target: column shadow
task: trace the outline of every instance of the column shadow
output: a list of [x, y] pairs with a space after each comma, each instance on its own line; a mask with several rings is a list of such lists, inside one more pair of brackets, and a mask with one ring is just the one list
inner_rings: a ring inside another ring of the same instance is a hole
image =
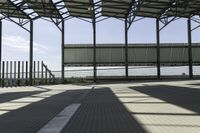
[[23, 92], [12, 92], [0, 94], [0, 103], [2, 103], [17, 99], [24, 98], [22, 97], [27, 97], [33, 95], [45, 92], [46, 91], [27, 91]]
[[147, 133], [142, 127], [140, 124], [131, 114], [119, 100], [111, 90], [110, 88], [100, 88], [96, 89], [93, 89], [85, 99], [80, 107], [67, 125], [63, 130], [62, 133]]
[[196, 89], [184, 87], [179, 87], [164, 85], [157, 85], [155, 86], [147, 86], [133, 87], [129, 87], [132, 89], [145, 94], [149, 95], [149, 96], [157, 98], [162, 100], [168, 103], [170, 103], [183, 108], [193, 111], [197, 113], [200, 113], [200, 89]]
[[[32, 101], [27, 101], [27, 103], [30, 102], [30, 104], [15, 110], [11, 110], [7, 113], [0, 115], [0, 133], [35, 133], [40, 129], [47, 123], [52, 119], [67, 106], [72, 103], [77, 101], [82, 95], [88, 91], [88, 89], [84, 89], [78, 90], [79, 89], [75, 90], [68, 90], [64, 92], [48, 97], [44, 98], [44, 97], [35, 96], [32, 98], [43, 98], [43, 99], [39, 101], [35, 101], [31, 102]], [[17, 104], [21, 104], [18, 101]]]

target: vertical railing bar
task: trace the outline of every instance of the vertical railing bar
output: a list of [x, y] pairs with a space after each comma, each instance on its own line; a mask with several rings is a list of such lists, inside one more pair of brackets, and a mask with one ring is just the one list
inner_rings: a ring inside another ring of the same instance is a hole
[[34, 75], [33, 79], [34, 78], [33, 82], [34, 86], [36, 82], [35, 83], [36, 71], [36, 62], [34, 60], [34, 73], [33, 77]]
[[47, 68], [49, 75], [49, 83], [51, 83], [51, 71]]
[[22, 81], [21, 79], [22, 82], [23, 87], [24, 85], [24, 61], [22, 61], [22, 79], [21, 77]]
[[18, 61], [18, 79], [17, 77], [18, 81], [17, 85], [20, 86], [20, 61]]
[[8, 69], [9, 65], [7, 60], [6, 62], [6, 87], [10, 86], [9, 85], [8, 73]]
[[4, 87], [4, 76], [5, 72], [4, 74], [5, 68], [5, 62], [3, 60], [2, 67], [2, 87]]
[[11, 87], [13, 87], [13, 82], [12, 73], [13, 75], [12, 70], [12, 61], [10, 61], [10, 77], [11, 83]]
[[42, 79], [44, 78], [43, 71], [44, 73], [43, 67], [44, 63], [43, 65], [43, 60], [41, 63], [41, 72], [42, 76], [41, 74], [42, 84], [44, 84], [44, 80]]
[[25, 75], [26, 85], [28, 85], [28, 61], [26, 61], [26, 74]]
[[14, 61], [14, 84], [16, 87], [16, 61]]
[[37, 80], [39, 84], [40, 72], [40, 62], [38, 60], [37, 65], [38, 65], [37, 68], [38, 73], [37, 74]]
[[44, 65], [45, 67], [45, 84], [47, 84], [47, 70], [46, 65]]

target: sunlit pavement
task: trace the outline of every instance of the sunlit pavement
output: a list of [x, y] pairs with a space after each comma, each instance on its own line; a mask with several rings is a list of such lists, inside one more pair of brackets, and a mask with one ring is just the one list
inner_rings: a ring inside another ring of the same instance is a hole
[[61, 112], [64, 108], [69, 107], [72, 103], [81, 104], [66, 125], [62, 129], [61, 133], [200, 133], [200, 80], [189, 80], [187, 81], [173, 81], [151, 82], [137, 82], [111, 83], [84, 86], [70, 85], [57, 85], [51, 86], [29, 87], [5, 88], [0, 88], [0, 133], [33, 133], [37, 132], [47, 124]]
[[25, 87], [1, 88], [0, 91], [0, 133], [34, 133], [36, 132], [52, 119], [67, 106], [75, 102], [79, 102], [84, 94], [92, 88], [90, 87], [83, 86], [67, 85], [55, 85], [51, 86], [47, 86], [29, 87]]
[[135, 83], [115, 84], [97, 85], [100, 86], [104, 86], [109, 87], [125, 107], [132, 116], [144, 130], [143, 132], [148, 133], [200, 133], [200, 81], [195, 80], [193, 81], [181, 81], [163, 82], [141, 83]]

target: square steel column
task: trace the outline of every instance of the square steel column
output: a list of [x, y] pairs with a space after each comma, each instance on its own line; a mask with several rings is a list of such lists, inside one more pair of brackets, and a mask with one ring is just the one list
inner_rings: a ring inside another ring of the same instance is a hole
[[29, 85], [32, 85], [32, 80], [33, 76], [32, 78], [33, 63], [33, 22], [34, 21], [30, 20], [30, 46], [29, 51], [30, 49], [29, 54]]
[[65, 37], [64, 39], [65, 31], [65, 23], [63, 19], [62, 22], [61, 35], [61, 79], [63, 84], [64, 82], [65, 75], [64, 70], [64, 49]]
[[156, 34], [157, 48], [157, 78], [160, 79], [160, 29], [159, 20], [157, 17], [156, 22]]
[[129, 76], [128, 69], [128, 32], [127, 21], [127, 17], [125, 20], [125, 75], [127, 80]]
[[96, 23], [95, 10], [93, 5], [92, 12], [92, 18], [93, 16], [92, 20], [93, 32], [93, 81], [96, 82], [97, 78], [97, 72], [96, 65], [97, 67], [96, 58]]
[[2, 20], [0, 20], [0, 81], [1, 79], [1, 73], [2, 73], [1, 69], [2, 55]]
[[192, 80], [193, 76], [193, 68], [192, 53], [192, 37], [191, 33], [192, 35], [191, 31], [192, 33], [191, 26], [191, 17], [189, 17], [187, 23], [188, 21], [188, 57], [189, 71], [189, 78], [191, 78]]
[[0, 64], [2, 60], [2, 20], [0, 20]]

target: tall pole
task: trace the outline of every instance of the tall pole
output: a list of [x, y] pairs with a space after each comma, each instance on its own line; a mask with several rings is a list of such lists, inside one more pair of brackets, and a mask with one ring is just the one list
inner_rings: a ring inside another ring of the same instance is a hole
[[32, 75], [32, 72], [33, 68], [32, 70], [33, 66], [33, 22], [34, 21], [30, 20], [30, 50], [29, 55], [30, 53], [29, 58], [29, 84], [32, 85], [32, 77], [33, 79]]
[[61, 75], [62, 83], [64, 83], [64, 76], [65, 78], [64, 69], [64, 45], [65, 41], [64, 37], [65, 33], [65, 24], [64, 20], [62, 20], [62, 24], [61, 35], [61, 40], [62, 38], [61, 45]]
[[157, 17], [156, 22], [156, 34], [157, 48], [157, 78], [160, 79], [160, 31], [159, 20]]
[[97, 73], [96, 64], [97, 66], [96, 59], [96, 23], [95, 10], [93, 5], [92, 12], [92, 16], [93, 20], [92, 18], [93, 32], [93, 79], [95, 83], [97, 79]]
[[1, 78], [1, 69], [2, 55], [2, 20], [0, 20], [0, 80]]
[[191, 26], [191, 17], [189, 17], [188, 20], [188, 57], [189, 71], [189, 78], [193, 78], [193, 70], [192, 55], [192, 38], [191, 31], [192, 33]]
[[0, 64], [2, 60], [2, 20], [0, 20]]
[[125, 75], [127, 80], [129, 75], [128, 70], [128, 34], [127, 21], [127, 17], [125, 20]]

